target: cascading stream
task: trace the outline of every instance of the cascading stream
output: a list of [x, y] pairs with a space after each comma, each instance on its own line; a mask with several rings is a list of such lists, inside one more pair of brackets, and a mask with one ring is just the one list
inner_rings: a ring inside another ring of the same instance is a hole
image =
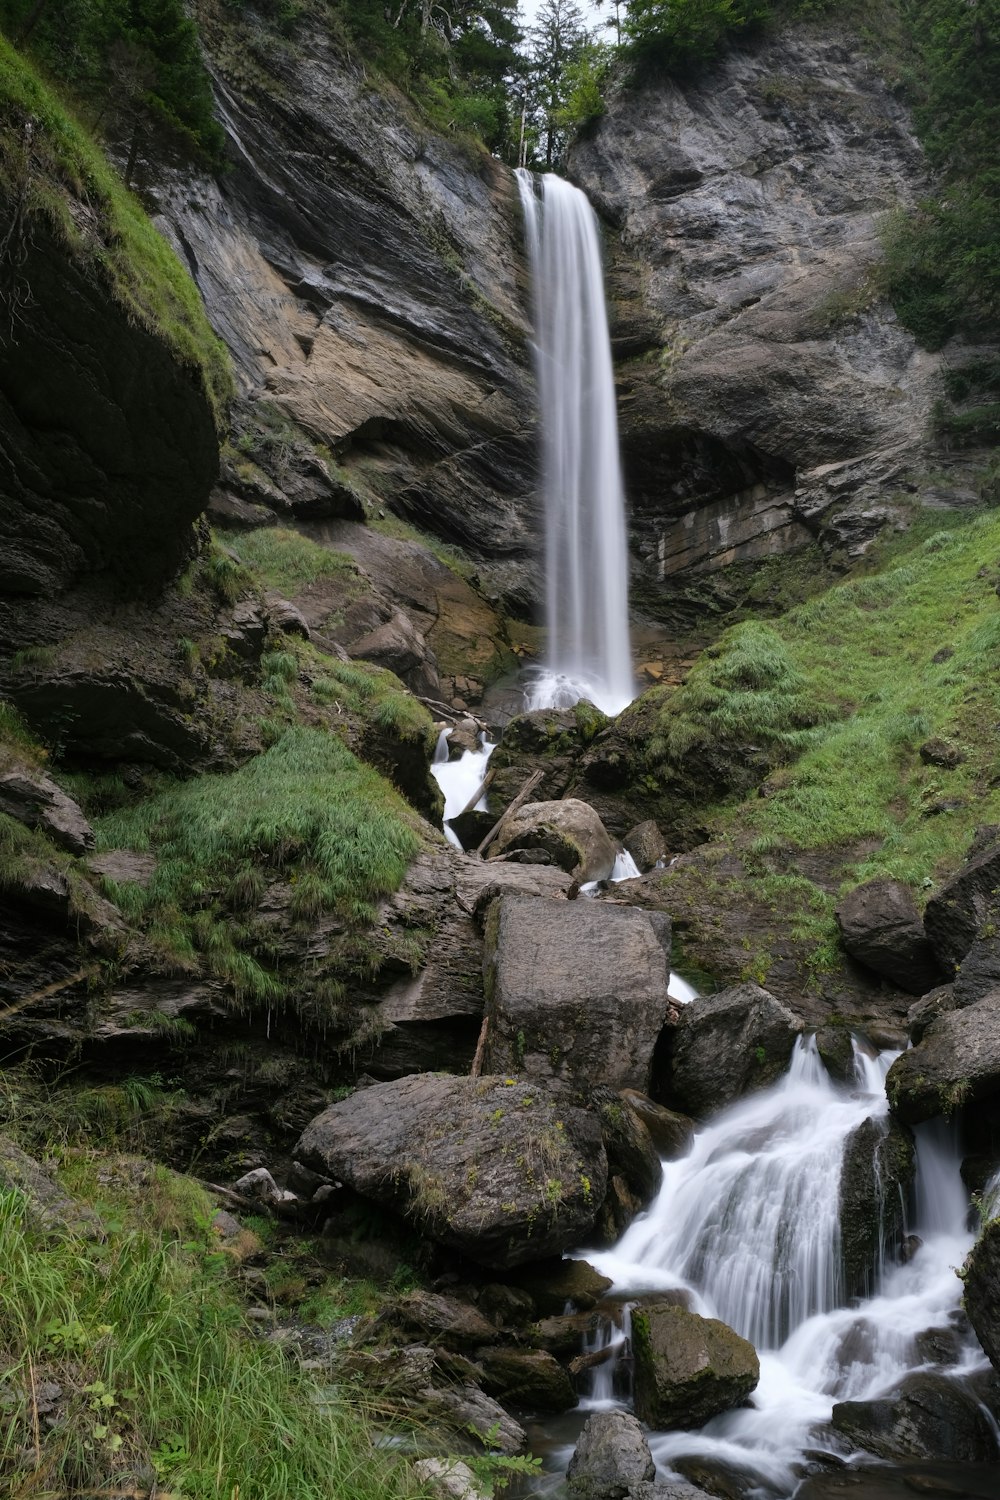
[[[450, 819], [457, 817], [464, 811], [483, 782], [490, 756], [496, 744], [482, 736], [479, 750], [465, 750], [457, 760], [450, 760], [448, 741], [452, 730], [444, 728], [439, 735], [430, 771], [444, 794], [443, 830], [450, 843], [461, 850], [461, 842], [450, 826]], [[473, 804], [477, 810], [486, 810], [486, 799], [484, 795]]]
[[[724, 1321], [755, 1343], [761, 1359], [761, 1379], [750, 1406], [719, 1416], [698, 1431], [652, 1435], [651, 1446], [658, 1466], [669, 1471], [673, 1460], [691, 1454], [754, 1470], [772, 1494], [792, 1494], [797, 1464], [814, 1428], [829, 1419], [834, 1402], [882, 1395], [921, 1363], [914, 1341], [920, 1332], [954, 1322], [962, 1288], [956, 1273], [972, 1244], [956, 1140], [940, 1122], [918, 1128], [915, 1229], [922, 1242], [907, 1264], [888, 1267], [876, 1295], [852, 1307], [845, 1307], [840, 1264], [839, 1188], [842, 1157], [848, 1137], [865, 1119], [887, 1115], [884, 1080], [892, 1054], [875, 1059], [856, 1051], [857, 1086], [850, 1090], [831, 1081], [811, 1040], [798, 1042], [788, 1074], [774, 1086], [736, 1104], [702, 1127], [687, 1158], [665, 1165], [663, 1184], [655, 1202], [611, 1251], [581, 1253], [614, 1282], [614, 1294], [629, 1297], [678, 1287], [690, 1293], [692, 1310]], [[614, 1405], [612, 1368], [599, 1366], [588, 1407]], [[970, 1335], [961, 1362], [966, 1371], [982, 1364], [982, 1352]]]
[[628, 627], [628, 562], [616, 408], [597, 220], [584, 193], [551, 173], [538, 180], [524, 168], [517, 171], [532, 277], [546, 537], [547, 658], [526, 696], [528, 708], [567, 707], [586, 697], [608, 714], [619, 713], [635, 695]]

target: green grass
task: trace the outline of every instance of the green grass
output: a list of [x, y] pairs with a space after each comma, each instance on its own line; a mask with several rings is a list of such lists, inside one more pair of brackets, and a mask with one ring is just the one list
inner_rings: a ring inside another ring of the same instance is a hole
[[[181, 364], [201, 378], [220, 425], [232, 388], [228, 355], [210, 327], [196, 287], [173, 252], [81, 126], [20, 54], [0, 35], [0, 184], [12, 204], [23, 206], [23, 236], [30, 238], [32, 221], [43, 221], [77, 260], [102, 280], [130, 319], [164, 341]], [[25, 125], [33, 123], [30, 152], [25, 146]]]
[[[321, 1387], [276, 1345], [251, 1335], [232, 1287], [228, 1258], [210, 1227], [211, 1202], [192, 1182], [125, 1160], [118, 1184], [104, 1162], [75, 1168], [102, 1212], [106, 1236], [93, 1240], [32, 1226], [25, 1199], [15, 1190], [0, 1192], [0, 1356], [5, 1368], [5, 1418], [0, 1430], [0, 1484], [11, 1497], [89, 1492], [131, 1493], [136, 1484], [145, 1492], [154, 1473], [162, 1495], [196, 1500], [344, 1500], [389, 1500], [421, 1493], [402, 1462], [372, 1444], [365, 1420], [344, 1388]], [[60, 1388], [54, 1425], [37, 1417], [36, 1400], [48, 1381]]]
[[316, 702], [324, 705], [339, 704], [346, 712], [359, 716], [375, 728], [404, 738], [433, 737], [434, 723], [431, 714], [403, 685], [393, 673], [362, 661], [342, 663], [332, 658], [316, 656], [316, 663], [320, 674], [313, 678], [310, 691]]
[[420, 843], [415, 817], [399, 794], [375, 771], [359, 762], [339, 739], [321, 729], [288, 728], [272, 747], [229, 775], [207, 775], [168, 790], [140, 806], [108, 815], [95, 824], [99, 849], [126, 847], [155, 853], [159, 863], [147, 890], [132, 884], [115, 885], [107, 891], [133, 922], [141, 923], [155, 946], [180, 969], [204, 966], [228, 986], [237, 1004], [278, 1003], [285, 997], [285, 985], [245, 910], [257, 901], [268, 879], [282, 879], [307, 896], [297, 913], [303, 921], [331, 911], [353, 926], [371, 923], [375, 901], [397, 889]]
[[[854, 579], [798, 607], [770, 627], [740, 627], [722, 639], [718, 657], [703, 664], [671, 701], [681, 712], [662, 732], [665, 745], [691, 743], [693, 727], [706, 739], [713, 729], [776, 746], [783, 763], [768, 776], [768, 795], [716, 810], [713, 824], [758, 857], [870, 841], [874, 850], [852, 870], [856, 881], [887, 873], [922, 890], [958, 863], [976, 824], [1000, 820], [1000, 760], [994, 728], [1000, 717], [1000, 610], [995, 589], [1000, 573], [1000, 515], [950, 519], [947, 528], [900, 548], [883, 571]], [[953, 771], [921, 763], [918, 747], [932, 735], [959, 746], [966, 759]], [[746, 672], [747, 640], [755, 643], [751, 659], [766, 670]]]
[[353, 588], [360, 575], [354, 560], [342, 552], [319, 545], [296, 531], [278, 527], [266, 527], [227, 538], [227, 544], [245, 565], [255, 571], [269, 588], [292, 597], [313, 582], [325, 578], [340, 578], [346, 588]]

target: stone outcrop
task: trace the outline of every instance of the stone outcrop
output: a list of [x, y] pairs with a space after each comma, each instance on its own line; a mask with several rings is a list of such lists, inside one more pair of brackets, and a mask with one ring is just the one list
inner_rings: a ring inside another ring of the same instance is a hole
[[617, 233], [611, 247], [610, 292], [633, 547], [639, 558], [633, 593], [642, 608], [674, 623], [693, 623], [704, 609], [724, 610], [743, 601], [752, 563], [801, 550], [815, 571], [818, 545], [827, 556], [861, 553], [882, 528], [901, 520], [896, 497], [909, 454], [920, 446], [934, 392], [935, 358], [921, 354], [876, 290], [880, 215], [921, 195], [925, 169], [904, 105], [877, 75], [865, 45], [839, 24], [835, 31], [788, 32], [730, 48], [712, 67], [613, 94], [603, 118], [569, 152], [570, 171]]
[[961, 869], [930, 898], [925, 909], [924, 922], [929, 940], [949, 979], [962, 963], [984, 925], [997, 915], [1000, 905], [996, 894], [1000, 886], [1000, 845], [997, 841], [995, 829], [982, 847], [973, 846], [973, 851]]
[[513, 178], [499, 163], [432, 134], [397, 94], [372, 86], [360, 61], [343, 51], [317, 16], [299, 19], [294, 50], [279, 47], [254, 23], [226, 10], [202, 17], [201, 28], [228, 142], [228, 172], [218, 181], [185, 174], [156, 187], [162, 223], [190, 266], [214, 325], [232, 351], [241, 394], [266, 400], [341, 457], [349, 482], [359, 465], [380, 471], [382, 496], [410, 520], [495, 563], [498, 586], [526, 590], [522, 580], [536, 549], [529, 495], [534, 484], [533, 419], [521, 286], [522, 249]]
[[426, 1235], [488, 1266], [503, 1268], [555, 1254], [586, 1238], [603, 1200], [607, 1177], [606, 1158], [596, 1118], [531, 1086], [498, 1077], [475, 1078], [421, 1074], [361, 1090], [313, 1119], [295, 1147], [296, 1159], [353, 1187], [360, 1194], [406, 1215]]
[[998, 1455], [993, 1423], [975, 1394], [953, 1379], [929, 1372], [909, 1375], [889, 1394], [878, 1399], [841, 1402], [833, 1406], [832, 1423], [835, 1430], [873, 1454], [886, 1459], [910, 1458], [945, 1459], [970, 1463], [992, 1463]]
[[910, 889], [900, 881], [878, 878], [858, 887], [842, 899], [836, 910], [836, 917], [844, 945], [852, 957], [915, 995], [922, 995], [933, 987], [941, 975]]
[[892, 1066], [886, 1080], [886, 1091], [893, 1111], [906, 1123], [918, 1123], [940, 1114], [949, 1115], [960, 1106], [984, 1099], [1000, 1091], [1000, 991], [995, 991], [970, 1007], [943, 1015], [929, 1026], [918, 1044], [902, 1054]]
[[848, 1299], [874, 1295], [883, 1263], [890, 1265], [899, 1252], [906, 1230], [906, 1212], [915, 1174], [915, 1146], [909, 1130], [894, 1121], [871, 1117], [854, 1130], [845, 1143], [842, 1161], [839, 1201], [839, 1216], [845, 1294]]
[[491, 858], [521, 850], [541, 849], [549, 853], [552, 862], [571, 873], [581, 883], [606, 879], [611, 875], [617, 850], [598, 814], [588, 803], [577, 798], [565, 798], [559, 801], [528, 803], [506, 819], [490, 851]]
[[507, 895], [491, 911], [487, 926], [484, 959], [488, 1026], [485, 1058], [488, 1069], [578, 1084], [647, 1089], [655, 1042], [670, 1010], [667, 957], [662, 940], [666, 920], [657, 914], [581, 901], [558, 905], [542, 898]]
[[481, 1350], [479, 1358], [483, 1371], [483, 1385], [488, 1394], [511, 1403], [517, 1408], [553, 1412], [565, 1411], [576, 1405], [577, 1397], [568, 1375], [552, 1354], [545, 1351], [504, 1347]]
[[95, 839], [93, 830], [76, 802], [65, 793], [50, 777], [21, 768], [0, 772], [0, 811], [33, 828], [40, 828], [59, 846], [75, 854], [82, 854], [93, 847]]
[[597, 1411], [588, 1417], [567, 1468], [567, 1487], [572, 1500], [625, 1500], [635, 1483], [651, 1481], [655, 1474], [655, 1467], [647, 1440], [636, 1418], [625, 1411]]
[[690, 1148], [695, 1126], [691, 1117], [670, 1110], [635, 1090], [624, 1089], [621, 1096], [632, 1111], [645, 1126], [660, 1157], [666, 1160], [674, 1160], [686, 1155]]
[[964, 1284], [964, 1305], [977, 1336], [996, 1370], [1000, 1371], [1000, 1218], [994, 1217], [985, 1225], [967, 1260], [962, 1273]]
[[669, 1104], [698, 1118], [710, 1113], [751, 1091], [771, 1084], [786, 1068], [795, 1041], [804, 1028], [801, 1020], [767, 991], [749, 982], [711, 996], [701, 996], [682, 1008], [670, 1041], [669, 1058], [661, 1087]]
[[668, 1429], [698, 1427], [719, 1413], [741, 1404], [756, 1386], [761, 1372], [754, 1347], [719, 1320], [704, 1318], [672, 1304], [655, 1303], [632, 1310], [632, 1332], [635, 1357], [635, 1394], [637, 1414], [655, 1428]]

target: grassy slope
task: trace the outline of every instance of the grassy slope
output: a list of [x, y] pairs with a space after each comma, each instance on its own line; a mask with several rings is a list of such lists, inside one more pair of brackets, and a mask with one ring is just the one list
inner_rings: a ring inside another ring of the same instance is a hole
[[[193, 1182], [129, 1158], [108, 1162], [78, 1151], [67, 1163], [68, 1184], [101, 1213], [105, 1234], [99, 1239], [34, 1226], [26, 1201], [17, 1190], [0, 1190], [0, 1357], [5, 1367], [5, 1420], [0, 1429], [0, 1484], [10, 1496], [147, 1492], [155, 1476], [165, 1500], [230, 1500], [238, 1493], [249, 1500], [373, 1500], [421, 1493], [404, 1464], [371, 1445], [369, 1429], [343, 1386], [333, 1393], [302, 1372], [279, 1344], [250, 1336], [231, 1275], [236, 1263], [211, 1228], [211, 1201]], [[36, 1403], [56, 1386], [55, 1422], [39, 1418]]]
[[[232, 389], [228, 355], [210, 327], [195, 286], [169, 246], [155, 230], [135, 198], [128, 192], [92, 140], [23, 57], [0, 35], [0, 185], [12, 203], [23, 206], [29, 234], [31, 217], [42, 217], [72, 253], [101, 277], [131, 320], [164, 340], [180, 363], [199, 373], [219, 420]], [[33, 122], [30, 144], [26, 144], [26, 122]]]

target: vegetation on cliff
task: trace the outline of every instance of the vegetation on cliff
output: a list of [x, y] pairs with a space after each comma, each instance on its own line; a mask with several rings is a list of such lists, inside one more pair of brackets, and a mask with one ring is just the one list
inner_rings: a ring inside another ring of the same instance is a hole
[[101, 278], [132, 320], [164, 340], [179, 361], [202, 380], [220, 421], [231, 389], [228, 355], [211, 328], [193, 281], [83, 128], [22, 55], [0, 35], [0, 184], [7, 207], [3, 232], [3, 266], [8, 314], [16, 328], [20, 304], [32, 294], [22, 275], [25, 249], [36, 223], [41, 223], [90, 274]]

